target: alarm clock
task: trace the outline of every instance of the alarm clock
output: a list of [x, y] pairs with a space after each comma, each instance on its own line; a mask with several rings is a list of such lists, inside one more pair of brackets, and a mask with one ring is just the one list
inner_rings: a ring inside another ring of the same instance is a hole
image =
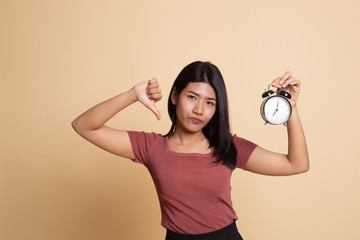
[[269, 123], [275, 125], [286, 124], [290, 117], [292, 112], [292, 107], [288, 99], [292, 99], [290, 93], [286, 91], [286, 89], [281, 90], [279, 93], [274, 95], [274, 91], [270, 89], [270, 84], [267, 90], [262, 94], [262, 98], [265, 98], [261, 104], [260, 111], [261, 115], [265, 122], [265, 124]]

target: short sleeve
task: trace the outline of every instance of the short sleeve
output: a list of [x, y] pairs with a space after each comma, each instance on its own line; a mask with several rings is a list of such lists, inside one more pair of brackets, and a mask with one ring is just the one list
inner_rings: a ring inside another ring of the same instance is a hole
[[254, 150], [257, 145], [254, 143], [250, 141], [237, 136], [235, 133], [232, 138], [234, 144], [237, 150], [237, 167], [243, 169], [245, 169], [246, 164], [250, 156]]
[[149, 158], [149, 153], [152, 148], [153, 145], [156, 144], [156, 134], [154, 133], [139, 132], [133, 131], [128, 131], [128, 133], [133, 151], [135, 156], [135, 159], [133, 159], [134, 162], [141, 163], [145, 165], [147, 164], [148, 156]]

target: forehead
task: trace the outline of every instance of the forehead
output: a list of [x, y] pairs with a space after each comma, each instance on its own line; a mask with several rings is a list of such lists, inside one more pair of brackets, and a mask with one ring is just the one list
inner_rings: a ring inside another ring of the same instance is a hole
[[198, 94], [201, 96], [209, 98], [215, 98], [216, 100], [216, 93], [214, 89], [209, 83], [203, 82], [190, 82], [187, 86], [187, 87], [183, 89], [182, 93], [193, 92]]

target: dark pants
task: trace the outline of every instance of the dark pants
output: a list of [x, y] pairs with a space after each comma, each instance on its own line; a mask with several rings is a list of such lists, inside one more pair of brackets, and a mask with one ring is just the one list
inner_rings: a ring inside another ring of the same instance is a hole
[[243, 239], [238, 231], [236, 226], [235, 221], [233, 223], [219, 230], [212, 232], [203, 234], [199, 234], [191, 235], [178, 233], [168, 230], [167, 229], [166, 235], [166, 239], [164, 240], [243, 240]]

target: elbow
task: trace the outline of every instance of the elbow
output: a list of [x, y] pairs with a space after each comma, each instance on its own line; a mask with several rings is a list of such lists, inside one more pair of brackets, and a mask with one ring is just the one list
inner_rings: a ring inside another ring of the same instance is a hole
[[78, 119], [76, 119], [72, 121], [71, 124], [71, 125], [75, 132], [79, 134], [80, 136], [81, 134], [81, 129]]
[[308, 160], [307, 158], [306, 164], [304, 164], [300, 167], [298, 167], [297, 172], [297, 174], [300, 174], [308, 172], [310, 169], [310, 165]]
[[307, 153], [306, 158], [305, 163], [306, 161], [306, 163], [304, 167], [304, 172], [302, 173], [308, 172], [310, 169], [310, 163], [309, 156]]
[[310, 170], [310, 166], [309, 161], [306, 167], [305, 172], [308, 172]]
[[308, 172], [310, 169], [309, 165], [306, 166], [299, 170], [301, 171], [297, 172], [300, 174]]
[[77, 118], [71, 122], [71, 125], [75, 132], [81, 136], [85, 138], [87, 138], [88, 133], [92, 131], [92, 129], [87, 126], [81, 118]]

